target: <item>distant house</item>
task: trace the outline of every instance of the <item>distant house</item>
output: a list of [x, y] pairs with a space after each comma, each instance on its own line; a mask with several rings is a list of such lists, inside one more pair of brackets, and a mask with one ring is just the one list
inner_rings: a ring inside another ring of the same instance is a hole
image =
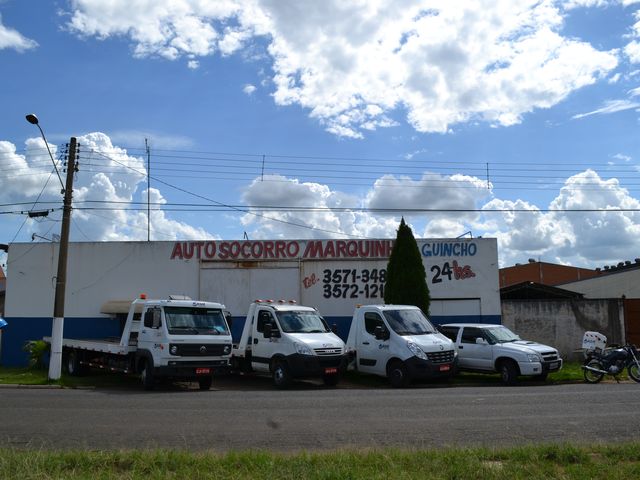
[[501, 268], [499, 272], [500, 289], [525, 282], [533, 282], [540, 285], [555, 286], [571, 282], [580, 281], [598, 276], [600, 272], [596, 268], [595, 270], [537, 261], [533, 259], [529, 259], [528, 263], [519, 264], [509, 267]]
[[[571, 301], [575, 309], [577, 299], [590, 300], [616, 300], [623, 306], [619, 316], [615, 307], [604, 309], [611, 311], [614, 318], [618, 316], [622, 317], [622, 327], [621, 338], [615, 340], [640, 344], [640, 258], [633, 261], [625, 261], [595, 269], [591, 269], [541, 262], [531, 259], [525, 263], [499, 269], [499, 278], [503, 308], [503, 322], [505, 315], [504, 303], [513, 300], [543, 300], [548, 301], [559, 300], [564, 296], [566, 301]], [[586, 322], [583, 326], [587, 329], [595, 329], [597, 324]], [[574, 298], [567, 292], [576, 292]], [[617, 334], [611, 336], [617, 338]]]

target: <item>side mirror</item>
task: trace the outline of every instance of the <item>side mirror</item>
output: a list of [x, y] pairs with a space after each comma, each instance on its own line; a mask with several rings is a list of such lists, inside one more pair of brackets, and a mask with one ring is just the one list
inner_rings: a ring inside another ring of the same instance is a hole
[[229, 328], [231, 328], [233, 323], [233, 318], [231, 312], [227, 311], [225, 311], [224, 314], [224, 316]]
[[156, 329], [160, 327], [161, 323], [161, 319], [160, 310], [154, 308], [146, 311], [144, 317], [144, 326], [148, 328], [152, 328]]
[[264, 338], [277, 338], [281, 337], [280, 331], [276, 328], [270, 323], [266, 323], [264, 324], [264, 328], [263, 335], [264, 333]]
[[387, 340], [390, 336], [388, 331], [382, 326], [379, 325], [375, 327], [374, 332], [374, 337], [378, 340]]
[[272, 336], [272, 325], [269, 323], [265, 323], [263, 328], [263, 332], [264, 338], [271, 338]]
[[338, 332], [337, 326], [338, 325], [334, 323], [333, 325], [332, 323], [331, 330], [332, 332], [337, 335], [337, 330]]

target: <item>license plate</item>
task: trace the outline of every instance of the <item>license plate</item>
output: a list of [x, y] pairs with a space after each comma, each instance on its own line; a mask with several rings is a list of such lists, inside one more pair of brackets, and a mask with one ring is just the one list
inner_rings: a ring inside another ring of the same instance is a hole
[[198, 375], [206, 375], [210, 374], [211, 371], [210, 368], [196, 368], [195, 372], [197, 376]]
[[442, 371], [449, 371], [451, 369], [451, 365], [447, 364], [443, 365], [440, 365], [439, 370]]
[[555, 370], [559, 368], [559, 362], [553, 362], [549, 364], [549, 370]]
[[328, 375], [329, 374], [336, 374], [338, 373], [338, 369], [334, 367], [329, 367], [324, 369], [324, 373]]

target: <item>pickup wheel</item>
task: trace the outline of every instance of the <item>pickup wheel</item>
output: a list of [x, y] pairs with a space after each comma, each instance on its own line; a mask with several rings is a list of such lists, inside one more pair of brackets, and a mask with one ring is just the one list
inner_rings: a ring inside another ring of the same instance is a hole
[[514, 385], [517, 381], [519, 370], [517, 364], [512, 360], [504, 360], [500, 363], [499, 370], [502, 382], [506, 385]]
[[399, 361], [393, 361], [387, 368], [387, 376], [392, 387], [396, 388], [400, 388], [408, 386], [411, 380], [408, 370], [406, 366], [403, 362]]
[[153, 367], [148, 361], [144, 361], [141, 371], [141, 380], [144, 390], [153, 390], [155, 386], [155, 379], [153, 373]]
[[272, 376], [274, 384], [277, 388], [281, 389], [285, 389], [289, 387], [292, 381], [292, 377], [288, 367], [284, 361], [280, 360], [276, 360], [273, 364], [272, 369]]
[[209, 377], [203, 377], [198, 379], [199, 389], [204, 391], [208, 391], [211, 388], [213, 379], [211, 376], [207, 376]]

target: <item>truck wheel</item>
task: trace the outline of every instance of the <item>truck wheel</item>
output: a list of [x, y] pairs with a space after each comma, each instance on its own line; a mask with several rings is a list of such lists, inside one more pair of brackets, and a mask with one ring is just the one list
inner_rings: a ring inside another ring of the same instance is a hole
[[392, 387], [396, 388], [400, 388], [408, 386], [411, 380], [408, 370], [406, 366], [403, 362], [399, 361], [395, 361], [388, 366], [387, 371], [387, 376]]
[[153, 369], [152, 365], [149, 365], [149, 362], [145, 361], [143, 364], [141, 372], [141, 381], [143, 386], [145, 390], [153, 390], [155, 385], [155, 379], [153, 373]]
[[66, 369], [67, 373], [71, 376], [81, 376], [85, 371], [84, 367], [81, 365], [78, 352], [74, 350], [69, 350], [66, 354], [66, 361], [64, 362]]
[[323, 382], [325, 386], [335, 386], [338, 384], [339, 380], [340, 379], [338, 374], [335, 374], [331, 375], [327, 375], [323, 376]]
[[513, 385], [516, 383], [519, 372], [518, 367], [514, 361], [510, 360], [505, 360], [500, 363], [499, 370], [502, 382], [506, 385]]
[[275, 361], [272, 369], [272, 373], [274, 385], [278, 388], [283, 389], [287, 388], [290, 386], [292, 379], [290, 372], [287, 365], [282, 361]]
[[206, 391], [210, 389], [212, 385], [212, 380], [214, 379], [210, 376], [206, 377], [203, 377], [198, 379], [199, 389], [202, 390]]

